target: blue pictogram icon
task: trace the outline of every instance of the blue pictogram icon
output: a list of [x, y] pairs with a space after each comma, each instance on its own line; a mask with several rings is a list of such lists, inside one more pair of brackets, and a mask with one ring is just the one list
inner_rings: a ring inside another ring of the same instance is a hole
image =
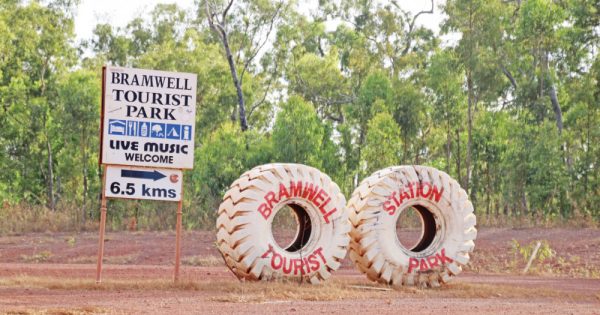
[[109, 119], [109, 124], [108, 122], [109, 127], [108, 134], [113, 135], [126, 135], [126, 120], [123, 120]]
[[166, 133], [165, 130], [165, 124], [163, 123], [152, 123], [151, 125], [150, 136], [153, 138], [165, 138]]
[[131, 120], [109, 119], [108, 126], [108, 135], [115, 135], [135, 137], [146, 137], [166, 139], [190, 141], [192, 137], [192, 125], [187, 125], [171, 124], [150, 122]]
[[182, 125], [182, 135], [181, 140], [191, 140], [191, 135], [192, 137], [191, 130], [191, 126], [187, 125]]
[[150, 135], [151, 124], [148, 122], [139, 122], [138, 125], [138, 130], [139, 128], [138, 135], [138, 136], [143, 137], [149, 137]]
[[130, 136], [138, 136], [139, 134], [139, 128], [138, 124], [140, 124], [136, 121], [127, 121], [127, 135]]
[[166, 138], [169, 139], [173, 139], [177, 140], [181, 139], [181, 125], [171, 124], [167, 124], [166, 127]]

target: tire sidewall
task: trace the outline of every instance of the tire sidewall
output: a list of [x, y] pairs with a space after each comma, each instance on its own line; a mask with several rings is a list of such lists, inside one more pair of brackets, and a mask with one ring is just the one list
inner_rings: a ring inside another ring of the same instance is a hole
[[[230, 212], [243, 217], [244, 224], [236, 226], [234, 233], [241, 233], [245, 236], [239, 240], [224, 240], [228, 245], [223, 247], [225, 251], [231, 251], [229, 255], [240, 261], [236, 263], [226, 261], [238, 276], [246, 278], [247, 271], [251, 273], [253, 278], [267, 280], [274, 278], [306, 278], [315, 283], [327, 278], [332, 270], [338, 269], [340, 262], [340, 247], [345, 255], [349, 239], [348, 233], [350, 226], [346, 210], [346, 202], [337, 185], [326, 175], [314, 168], [298, 164], [270, 164], [257, 167], [245, 173], [239, 180], [245, 182], [246, 188], [238, 187], [235, 181], [231, 188], [241, 201], [234, 204]], [[285, 250], [276, 241], [273, 235], [273, 218], [288, 204], [294, 204], [304, 209], [311, 221], [311, 232], [307, 243], [299, 250], [293, 252]], [[296, 183], [303, 182], [300, 194], [292, 193], [292, 182]], [[314, 195], [304, 193], [308, 186], [317, 187]], [[275, 201], [268, 201], [266, 196], [271, 193], [278, 196]], [[269, 212], [260, 207], [267, 203]], [[236, 220], [230, 216], [228, 220]], [[325, 214], [336, 209], [331, 214]], [[316, 197], [321, 193], [321, 198]], [[287, 191], [287, 195], [281, 192]]]
[[[375, 173], [364, 181], [355, 191], [349, 207], [354, 210], [353, 245], [350, 250], [355, 252], [351, 255], [361, 271], [367, 273], [370, 279], [391, 283], [391, 276], [395, 285], [405, 284], [413, 285], [426, 279], [434, 286], [440, 274], [443, 281], [449, 281], [448, 276], [458, 273], [461, 265], [456, 263], [456, 256], [461, 255], [462, 265], [469, 259], [465, 255], [465, 242], [474, 239], [466, 236], [465, 232], [474, 229], [474, 216], [471, 221], [472, 207], [460, 185], [447, 174], [433, 168], [421, 166], [401, 166], [388, 168]], [[428, 246], [418, 252], [414, 252], [400, 244], [396, 230], [399, 216], [411, 206], [422, 206], [434, 214], [436, 225], [436, 236]], [[429, 189], [436, 187], [443, 190], [439, 199], [417, 196], [393, 203], [396, 207], [394, 212], [390, 214], [387, 202], [394, 191], [399, 195], [402, 190], [406, 190], [409, 184], [417, 182], [421, 185], [430, 185]], [[364, 205], [356, 207], [357, 200], [365, 200]], [[402, 280], [395, 279], [398, 275], [402, 275]], [[374, 240], [376, 246], [371, 245]], [[383, 276], [384, 271], [388, 276]]]

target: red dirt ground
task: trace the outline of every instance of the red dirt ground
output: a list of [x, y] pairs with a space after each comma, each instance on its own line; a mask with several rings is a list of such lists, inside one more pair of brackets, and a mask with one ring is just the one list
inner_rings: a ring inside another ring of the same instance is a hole
[[[358, 285], [366, 287], [357, 289], [359, 296], [363, 291], [366, 298], [346, 297], [325, 301], [316, 301], [299, 298], [248, 301], [243, 303], [223, 301], [222, 295], [230, 294], [227, 288], [244, 291], [247, 284], [239, 283], [222, 263], [214, 246], [214, 232], [201, 231], [185, 232], [182, 247], [183, 263], [181, 280], [207, 286], [201, 289], [130, 289], [100, 290], [88, 287], [81, 289], [50, 289], [26, 284], [27, 279], [51, 277], [57, 279], [94, 279], [97, 248], [97, 233], [55, 233], [0, 237], [0, 313], [27, 314], [31, 313], [66, 314], [90, 313], [133, 314], [252, 313], [346, 313], [393, 313], [408, 311], [412, 313], [439, 314], [459, 313], [464, 314], [498, 313], [509, 314], [600, 314], [600, 229], [480, 229], [472, 259], [465, 273], [457, 277], [454, 283], [441, 290], [386, 291], [376, 295], [367, 287], [384, 288], [373, 284], [355, 270], [346, 258], [341, 269], [330, 279], [341, 286]], [[108, 232], [105, 247], [105, 268], [102, 277], [107, 283], [112, 280], [172, 279], [174, 248], [174, 232]], [[533, 269], [537, 276], [522, 276], [517, 273], [525, 266], [522, 258], [510, 250], [513, 238], [524, 246], [535, 240], [546, 240], [555, 252], [554, 257], [541, 264], [536, 262]], [[3, 279], [24, 278], [24, 285], [2, 284]], [[214, 283], [215, 289], [209, 287]]]

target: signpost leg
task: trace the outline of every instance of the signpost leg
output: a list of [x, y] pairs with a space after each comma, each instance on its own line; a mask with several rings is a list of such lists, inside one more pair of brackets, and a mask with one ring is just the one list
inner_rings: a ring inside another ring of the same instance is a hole
[[181, 254], [181, 250], [182, 216], [182, 211], [183, 197], [178, 203], [177, 215], [176, 230], [176, 244], [175, 263], [174, 278], [174, 282], [177, 283], [179, 279], [179, 274]]
[[106, 197], [104, 191], [104, 187], [106, 183], [106, 166], [104, 166], [103, 169], [102, 197], [101, 202], [101, 209], [100, 207], [101, 214], [99, 232], [99, 242], [97, 264], [96, 281], [97, 285], [101, 283], [101, 278], [102, 264], [104, 248], [104, 239], [106, 220], [107, 204]]

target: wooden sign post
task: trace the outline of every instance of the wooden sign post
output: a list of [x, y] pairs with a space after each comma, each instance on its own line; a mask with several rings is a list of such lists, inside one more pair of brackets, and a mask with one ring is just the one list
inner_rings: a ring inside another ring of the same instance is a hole
[[178, 203], [177, 212], [174, 282], [178, 281], [181, 256], [182, 214], [183, 202], [183, 169], [193, 169], [194, 155], [194, 140], [197, 76], [193, 74], [104, 66], [102, 78], [101, 145], [100, 163], [103, 169], [102, 192], [100, 215], [99, 240], [96, 283], [101, 283], [101, 278], [107, 209], [107, 198], [115, 198], [172, 201]]
[[179, 273], [181, 257], [181, 245], [182, 221], [182, 217], [183, 197], [178, 203], [177, 213], [176, 230], [176, 244], [175, 259], [174, 278], [174, 282], [178, 282], [179, 278]]

